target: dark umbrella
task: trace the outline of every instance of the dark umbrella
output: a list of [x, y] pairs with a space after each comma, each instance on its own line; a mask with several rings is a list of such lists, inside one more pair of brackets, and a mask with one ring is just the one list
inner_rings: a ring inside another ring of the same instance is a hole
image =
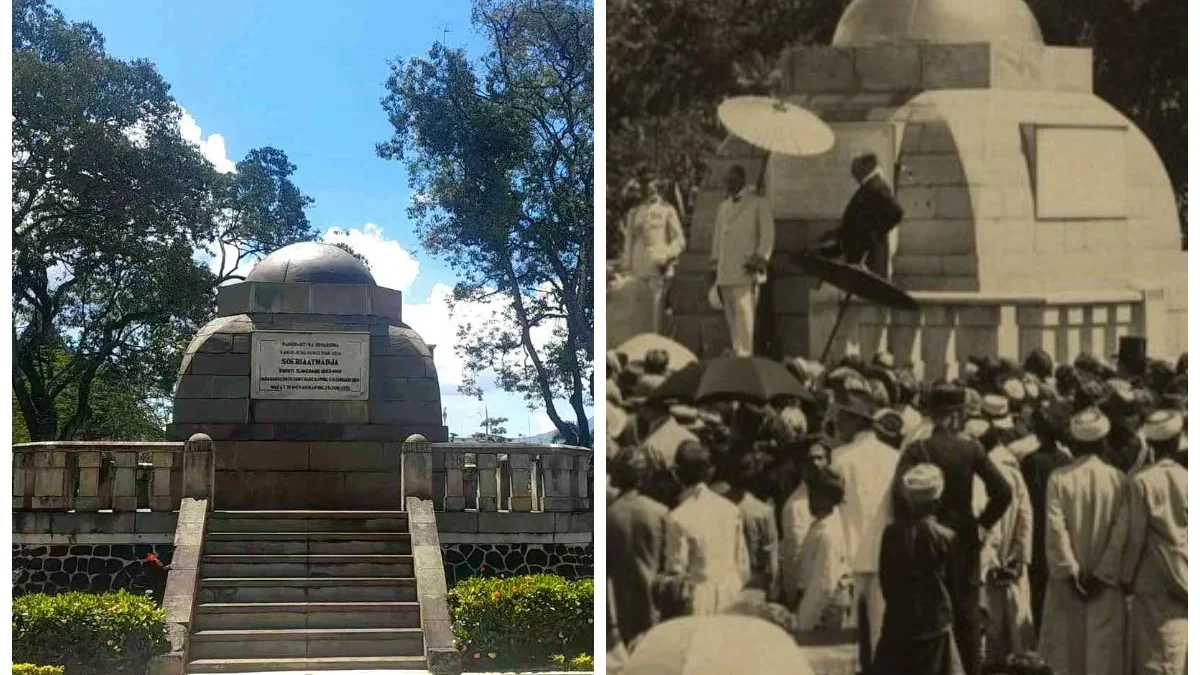
[[806, 273], [845, 292], [840, 304], [835, 323], [821, 357], [821, 363], [826, 360], [829, 350], [852, 297], [856, 295], [871, 303], [905, 311], [919, 311], [919, 305], [909, 294], [860, 265], [854, 265], [828, 258], [805, 253], [799, 256], [797, 262]]
[[812, 394], [801, 382], [780, 363], [759, 357], [745, 356], [727, 356], [691, 364], [671, 376], [649, 396], [658, 400], [677, 400], [699, 402], [726, 400], [735, 400], [766, 404], [778, 397], [787, 396], [808, 400], [812, 400]]

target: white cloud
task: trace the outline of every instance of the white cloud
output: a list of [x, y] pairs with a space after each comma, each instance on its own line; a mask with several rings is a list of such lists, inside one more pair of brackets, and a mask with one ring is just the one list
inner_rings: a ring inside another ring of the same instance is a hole
[[235, 163], [228, 158], [224, 139], [222, 135], [214, 133], [205, 138], [198, 123], [186, 110], [181, 108], [181, 115], [179, 125], [181, 135], [185, 140], [198, 147], [209, 162], [221, 173], [231, 173], [235, 171]]
[[396, 241], [386, 238], [381, 228], [372, 223], [367, 223], [360, 229], [332, 227], [324, 232], [322, 240], [328, 243], [345, 243], [368, 260], [373, 277], [379, 285], [402, 291], [408, 291], [419, 272], [420, 266], [418, 261]]
[[452, 286], [438, 281], [433, 287], [427, 299], [423, 302], [411, 303], [406, 301], [402, 310], [402, 320], [419, 333], [427, 344], [435, 345], [434, 358], [437, 367], [440, 384], [456, 387], [463, 382], [465, 363], [455, 351], [458, 328], [467, 324], [478, 326], [492, 319], [496, 312], [503, 308], [503, 301], [497, 298], [484, 303], [457, 302], [452, 312], [446, 302], [452, 295]]

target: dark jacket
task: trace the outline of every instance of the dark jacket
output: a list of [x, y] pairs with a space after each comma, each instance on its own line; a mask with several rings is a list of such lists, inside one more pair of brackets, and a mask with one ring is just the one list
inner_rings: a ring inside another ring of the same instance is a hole
[[845, 208], [839, 227], [824, 238], [829, 245], [826, 252], [842, 256], [847, 262], [857, 263], [883, 243], [889, 231], [900, 223], [904, 214], [903, 209], [893, 195], [892, 190], [880, 175], [875, 175], [860, 185]]
[[668, 551], [668, 511], [666, 507], [634, 490], [629, 490], [618, 496], [607, 508], [607, 570], [614, 596], [619, 633], [624, 643], [628, 644], [655, 624], [657, 618], [652, 598], [653, 582], [665, 569]]
[[[977, 526], [989, 529], [1002, 517], [1012, 500], [1012, 488], [979, 443], [962, 437], [948, 429], [938, 428], [929, 438], [915, 442], [902, 453], [896, 471], [896, 483], [893, 495], [896, 514], [907, 516], [909, 512], [900, 481], [905, 471], [920, 463], [932, 463], [940, 468], [944, 477], [944, 488], [937, 512], [937, 521], [957, 532], [959, 548], [968, 556], [972, 569], [967, 570], [968, 578], [975, 578], [979, 563], [978, 554], [981, 543]], [[976, 475], [982, 480], [988, 496], [987, 505], [976, 520], [973, 509], [973, 488]]]

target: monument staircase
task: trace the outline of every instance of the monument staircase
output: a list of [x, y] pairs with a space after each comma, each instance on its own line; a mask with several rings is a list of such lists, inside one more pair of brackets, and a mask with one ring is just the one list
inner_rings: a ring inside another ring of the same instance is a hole
[[395, 511], [216, 511], [210, 515], [199, 569], [198, 588], [190, 644], [188, 673], [389, 669], [420, 670], [427, 669], [407, 513]]

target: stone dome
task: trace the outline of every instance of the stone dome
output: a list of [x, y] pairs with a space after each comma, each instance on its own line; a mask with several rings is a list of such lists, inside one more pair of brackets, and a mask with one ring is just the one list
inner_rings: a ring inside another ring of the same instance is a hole
[[1043, 44], [1043, 36], [1034, 15], [1023, 0], [853, 0], [842, 15], [832, 41], [832, 46], [862, 46], [884, 43], [910, 43], [954, 44], [1005, 41], [1024, 43]]
[[346, 251], [334, 245], [316, 242], [300, 242], [282, 248], [268, 255], [255, 266], [246, 278], [247, 282], [272, 282], [376, 284], [371, 272], [362, 262]]

